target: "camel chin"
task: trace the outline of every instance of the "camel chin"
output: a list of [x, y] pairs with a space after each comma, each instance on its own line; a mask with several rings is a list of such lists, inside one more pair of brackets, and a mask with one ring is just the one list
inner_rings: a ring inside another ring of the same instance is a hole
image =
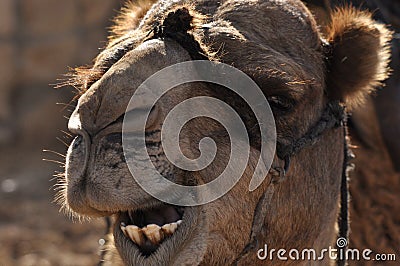
[[[171, 181], [183, 185], [201, 185], [212, 181], [226, 166], [230, 157], [230, 139], [222, 125], [211, 119], [196, 118], [187, 123], [180, 133], [180, 150], [191, 159], [199, 157], [199, 142], [206, 137], [214, 139], [217, 150], [215, 157], [210, 165], [200, 171], [186, 171], [178, 168], [168, 160], [161, 142], [161, 130], [164, 119], [174, 106], [189, 98], [204, 96], [222, 99], [239, 114], [249, 134], [250, 143], [248, 163], [239, 181], [228, 193], [214, 201], [195, 207], [174, 206], [161, 202], [144, 191], [132, 176], [127, 164], [122, 139], [122, 128], [127, 106], [134, 92], [148, 78], [159, 71], [175, 64], [202, 58], [223, 62], [242, 71], [255, 81], [268, 101], [274, 115], [278, 142], [286, 144], [303, 137], [319, 122], [328, 103], [333, 102], [349, 108], [362, 104], [365, 97], [387, 76], [388, 42], [390, 34], [384, 27], [374, 22], [369, 14], [349, 8], [335, 12], [328, 36], [322, 36], [312, 15], [302, 2], [297, 0], [275, 1], [226, 1], [198, 0], [189, 5], [184, 1], [161, 1], [139, 1], [139, 6], [129, 5], [118, 18], [108, 45], [97, 57], [93, 66], [88, 69], [77, 68], [71, 83], [82, 91], [75, 109], [69, 120], [69, 130], [77, 135], [68, 150], [63, 190], [58, 194], [65, 209], [79, 216], [98, 217], [113, 216], [113, 236], [110, 240], [118, 252], [104, 258], [130, 265], [259, 265], [266, 263], [257, 257], [257, 251], [266, 244], [272, 248], [303, 249], [312, 247], [318, 250], [335, 245], [341, 179], [344, 166], [344, 148], [345, 136], [341, 127], [327, 129], [312, 143], [291, 156], [290, 165], [276, 154], [271, 165], [277, 169], [286, 169], [284, 180], [274, 183], [274, 192], [267, 205], [262, 205], [272, 183], [272, 174], [267, 174], [264, 181], [255, 191], [249, 191], [249, 184], [260, 156], [260, 129], [256, 118], [244, 101], [234, 93], [221, 86], [199, 82], [179, 85], [162, 96], [150, 114], [149, 122], [146, 126], [146, 148], [151, 161], [158, 172]], [[166, 27], [156, 28], [168, 19], [173, 12], [181, 12], [174, 19], [176, 32], [164, 32]], [[273, 265], [285, 265], [290, 262], [274, 260]], [[323, 263], [331, 263], [327, 257]]]

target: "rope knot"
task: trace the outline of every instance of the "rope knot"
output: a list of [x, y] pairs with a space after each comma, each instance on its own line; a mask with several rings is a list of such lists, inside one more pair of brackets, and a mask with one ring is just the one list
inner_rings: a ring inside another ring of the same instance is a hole
[[186, 7], [182, 7], [172, 12], [168, 13], [167, 17], [164, 20], [162, 26], [164, 31], [169, 33], [178, 32], [184, 33], [192, 29], [193, 28], [192, 23], [193, 17], [190, 13], [188, 9]]
[[201, 44], [201, 40], [195, 38], [195, 37], [192, 33], [188, 32], [196, 27], [192, 24], [195, 24], [197, 16], [194, 10], [195, 15], [192, 15], [190, 10], [185, 7], [181, 7], [173, 11], [169, 12], [161, 24], [158, 22], [152, 30], [148, 35], [153, 34], [149, 39], [155, 39], [157, 38], [162, 39], [169, 38], [175, 41], [183, 47], [189, 54], [193, 60], [210, 60], [207, 54], [203, 48], [204, 48]]
[[183, 36], [187, 34], [189, 30], [193, 29], [192, 23], [193, 21], [193, 17], [190, 12], [185, 6], [174, 11], [169, 12], [162, 23], [157, 22], [152, 30], [149, 34], [153, 32], [154, 34], [153, 38], [159, 38], [164, 39], [162, 38], [169, 37], [175, 39], [177, 35]]
[[335, 125], [333, 126], [337, 127], [342, 126], [344, 121], [345, 121], [346, 116], [345, 107], [340, 104], [340, 103], [336, 101], [337, 102], [330, 102], [328, 105], [329, 110], [329, 114], [332, 115], [333, 121], [334, 119]]

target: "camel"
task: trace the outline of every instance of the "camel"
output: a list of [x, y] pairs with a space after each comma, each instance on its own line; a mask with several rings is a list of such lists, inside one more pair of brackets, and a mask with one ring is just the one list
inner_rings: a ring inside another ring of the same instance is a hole
[[[143, 2], [129, 5], [118, 19], [108, 46], [98, 55], [92, 68], [77, 69], [70, 83], [81, 91], [77, 105], [69, 121], [69, 130], [76, 135], [67, 152], [65, 176], [60, 179], [61, 189], [58, 195], [59, 202], [66, 211], [78, 217], [114, 217], [109, 248], [102, 258], [110, 264], [143, 265], [261, 265], [267, 263], [258, 256], [263, 247], [304, 250], [311, 247], [318, 251], [335, 245], [338, 236], [347, 237], [346, 169], [348, 156], [344, 114], [363, 104], [366, 98], [388, 75], [390, 32], [382, 25], [372, 20], [370, 14], [350, 7], [337, 10], [332, 16], [328, 34], [322, 35], [311, 13], [302, 2], [297, 0], [201, 1], [161, 1], [153, 3]], [[240, 180], [228, 193], [214, 201], [198, 206], [176, 206], [164, 203], [147, 194], [134, 180], [128, 168], [122, 145], [122, 122], [130, 99], [137, 88], [154, 73], [175, 64], [194, 60], [207, 60], [228, 64], [246, 73], [262, 90], [274, 114], [277, 138], [276, 152], [270, 171], [257, 189], [249, 192], [249, 184], [260, 155], [260, 126], [248, 106], [233, 93], [225, 88], [200, 82], [178, 86], [164, 95], [150, 114], [146, 130], [146, 145], [155, 167], [167, 178], [176, 183], [193, 186], [210, 182], [225, 166], [230, 153], [229, 139], [220, 124], [201, 118], [195, 119], [180, 131], [182, 153], [192, 155], [199, 154], [198, 143], [205, 137], [211, 137], [219, 150], [211, 165], [203, 170], [191, 172], [178, 169], [167, 160], [161, 144], [160, 130], [164, 119], [172, 107], [186, 99], [201, 95], [222, 99], [236, 110], [248, 130], [250, 142], [250, 151], [247, 166]], [[310, 265], [332, 264], [336, 261], [326, 256], [318, 261], [293, 261], [274, 258], [267, 262], [275, 265]], [[339, 259], [337, 263], [344, 266], [345, 260]]]

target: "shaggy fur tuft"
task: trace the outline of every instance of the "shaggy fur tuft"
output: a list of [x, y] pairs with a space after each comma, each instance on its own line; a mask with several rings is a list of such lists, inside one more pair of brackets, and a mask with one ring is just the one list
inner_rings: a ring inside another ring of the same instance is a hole
[[157, 0], [138, 0], [134, 1], [128, 1], [122, 9], [120, 13], [114, 20], [114, 25], [111, 29], [111, 34], [109, 37], [110, 40], [114, 40], [119, 38], [123, 36], [128, 32], [135, 28], [139, 25], [140, 21], [146, 14], [151, 7]]
[[391, 39], [391, 32], [384, 25], [380, 24], [373, 20], [370, 13], [358, 10], [352, 6], [338, 9], [332, 14], [330, 26], [328, 28], [328, 40], [332, 47], [331, 54], [329, 60], [329, 72], [327, 81], [328, 87], [328, 93], [331, 98], [343, 101], [350, 109], [360, 105], [365, 99], [365, 97], [384, 81], [388, 76], [388, 67], [390, 55], [390, 50], [389, 43]]

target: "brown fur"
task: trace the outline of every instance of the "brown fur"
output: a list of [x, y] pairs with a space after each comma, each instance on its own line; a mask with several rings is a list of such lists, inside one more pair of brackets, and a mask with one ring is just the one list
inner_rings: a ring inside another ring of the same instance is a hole
[[332, 55], [333, 59], [330, 64], [331, 74], [327, 82], [329, 91], [331, 97], [336, 98], [345, 102], [349, 108], [353, 108], [362, 103], [365, 95], [374, 90], [377, 86], [382, 85], [381, 81], [385, 80], [388, 76], [387, 62], [390, 56], [390, 49], [389, 45], [390, 41], [388, 30], [382, 25], [377, 23], [371, 24], [371, 14], [365, 11], [359, 11], [352, 7], [337, 9], [332, 15], [331, 22], [328, 28], [328, 41], [335, 43], [332, 49]]
[[110, 41], [121, 38], [130, 31], [134, 30], [139, 25], [140, 21], [146, 14], [151, 7], [157, 0], [135, 0], [133, 1], [128, 1], [122, 9], [119, 14], [114, 20], [114, 25], [111, 29]]
[[[114, 232], [116, 247], [124, 263], [131, 265], [175, 264], [228, 265], [237, 259], [239, 265], [255, 265], [263, 263], [256, 258], [256, 251], [265, 244], [275, 248], [326, 248], [334, 243], [341, 173], [343, 165], [343, 130], [335, 129], [324, 133], [313, 146], [307, 147], [294, 156], [285, 180], [277, 185], [270, 206], [260, 214], [257, 205], [269, 186], [271, 176], [267, 177], [261, 187], [250, 193], [247, 188], [259, 155], [259, 136], [250, 130], [251, 150], [248, 167], [238, 184], [222, 198], [203, 206], [184, 209], [189, 216], [167, 244], [163, 244], [154, 255], [144, 258], [120, 232], [117, 219]], [[362, 36], [371, 36], [371, 28], [378, 28], [372, 20], [363, 20], [364, 27], [352, 27], [359, 24], [358, 13], [344, 11], [346, 24], [332, 27], [332, 36], [343, 36], [329, 39], [334, 50], [329, 73], [326, 73], [325, 56], [320, 34], [310, 13], [300, 1], [293, 0], [283, 1], [244, 1], [230, 0], [220, 4], [215, 1], [193, 1], [193, 13], [207, 14], [212, 26], [207, 32], [195, 28], [192, 32], [214, 51], [220, 51], [220, 61], [233, 65], [246, 73], [257, 82], [267, 97], [278, 95], [291, 99], [295, 103], [287, 113], [276, 110], [275, 117], [279, 142], [286, 143], [300, 137], [317, 122], [326, 103], [330, 100], [326, 94], [325, 82], [332, 80], [332, 76], [342, 72], [348, 65], [334, 63], [343, 60], [335, 57], [349, 52], [349, 43], [352, 39], [357, 45], [359, 38], [348, 39], [346, 34], [355, 30]], [[118, 219], [121, 211], [153, 206], [160, 203], [142, 191], [132, 178], [123, 159], [121, 143], [115, 135], [121, 132], [121, 124], [118, 119], [125, 113], [126, 106], [135, 89], [150, 75], [167, 66], [190, 59], [189, 53], [171, 39], [144, 41], [155, 22], [162, 20], [168, 12], [185, 3], [160, 0], [146, 15], [138, 27], [131, 30], [123, 23], [119, 25], [126, 34], [113, 40], [97, 58], [91, 71], [78, 73], [76, 80], [85, 80], [78, 104], [70, 119], [70, 130], [80, 136], [68, 150], [65, 186], [61, 194], [67, 207], [80, 215], [98, 216], [113, 215]], [[210, 181], [224, 166], [229, 154], [229, 142], [219, 124], [199, 119], [190, 124], [181, 134], [183, 141], [181, 147], [185, 154], [196, 154], [197, 144], [203, 136], [211, 136], [217, 143], [218, 153], [212, 165], [197, 173], [183, 173], [169, 166], [162, 149], [154, 149], [150, 151], [159, 170], [170, 171], [176, 182], [202, 184]], [[257, 122], [243, 103], [226, 89], [200, 84], [185, 84], [168, 93], [159, 102], [160, 116], [155, 128], [160, 128], [163, 118], [173, 106], [187, 98], [203, 95], [220, 98], [238, 110], [248, 128], [257, 128]], [[365, 86], [373, 86], [385, 75], [372, 64], [366, 70], [375, 78], [367, 85], [363, 75], [360, 80], [341, 77], [343, 89], [332, 95], [348, 104], [360, 101], [369, 90]], [[258, 245], [245, 256], [239, 255], [249, 242], [255, 215], [263, 216], [261, 230], [256, 236]], [[376, 39], [364, 38], [365, 46], [373, 54], [383, 53], [385, 44], [376, 45]], [[387, 30], [373, 31], [377, 39], [388, 40]], [[157, 132], [148, 132], [153, 142], [160, 142]], [[292, 262], [274, 260], [273, 265], [287, 265]], [[282, 167], [283, 162], [276, 157], [273, 165]], [[359, 59], [365, 50], [356, 50], [354, 56]], [[356, 89], [344, 83], [355, 81]], [[382, 69], [386, 69], [387, 61], [383, 61]]]

